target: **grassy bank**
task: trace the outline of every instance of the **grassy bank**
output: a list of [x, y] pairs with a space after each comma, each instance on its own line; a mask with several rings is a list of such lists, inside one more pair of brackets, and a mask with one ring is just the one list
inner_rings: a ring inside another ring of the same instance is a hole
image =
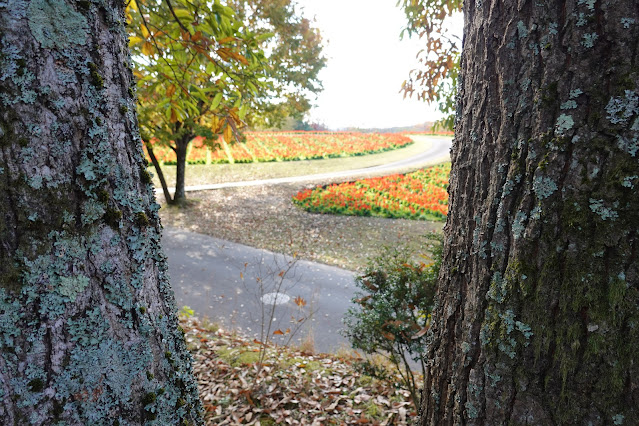
[[309, 213], [293, 205], [291, 197], [304, 187], [302, 183], [258, 187], [232, 188], [190, 193], [191, 201], [186, 208], [165, 207], [159, 212], [164, 226], [173, 226], [262, 249], [288, 254], [296, 253], [298, 257], [352, 270], [363, 270], [369, 257], [375, 254], [382, 245], [406, 244], [417, 253], [421, 251], [422, 235], [432, 231], [440, 232], [444, 223], [402, 219], [393, 219], [377, 217], [349, 216]]

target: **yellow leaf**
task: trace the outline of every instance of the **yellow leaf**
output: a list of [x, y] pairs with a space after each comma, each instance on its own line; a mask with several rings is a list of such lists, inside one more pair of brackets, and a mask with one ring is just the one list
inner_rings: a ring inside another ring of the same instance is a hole
[[219, 48], [221, 49], [217, 49], [216, 52], [223, 60], [228, 61], [231, 55], [230, 54], [230, 50], [225, 48]]
[[410, 338], [414, 340], [417, 339], [425, 335], [429, 328], [429, 326], [426, 326], [419, 331], [419, 332], [412, 336]]
[[378, 287], [371, 283], [370, 282], [369, 280], [363, 280], [362, 282], [366, 287], [375, 292], [378, 291]]
[[368, 300], [372, 298], [372, 295], [368, 295], [361, 298], [357, 299], [354, 300], [355, 303], [363, 304]]
[[170, 97], [175, 93], [176, 89], [175, 85], [171, 84], [167, 89], [166, 92], [166, 96], [169, 97]]
[[238, 108], [234, 108], [228, 111], [230, 116], [236, 124], [239, 124], [241, 121], [239, 117], [236, 112]]
[[217, 119], [213, 122], [216, 124], [212, 127], [215, 133], [220, 133], [222, 130], [224, 126], [224, 121], [222, 120], [217, 120]]
[[147, 56], [149, 56], [153, 54], [154, 48], [151, 42], [145, 41], [142, 46], [142, 53]]
[[149, 38], [150, 34], [148, 30], [144, 24], [143, 23], [140, 27], [140, 30], [142, 34], [145, 39]]
[[216, 51], [222, 58], [223, 59], [227, 61], [228, 61], [230, 57], [246, 65], [248, 65], [248, 60], [243, 56], [242, 55], [227, 48], [221, 48]]
[[225, 141], [230, 142], [232, 138], [232, 131], [231, 127], [227, 125], [225, 129], [224, 130], [224, 137]]
[[133, 36], [129, 38], [129, 45], [132, 46], [142, 42], [143, 40], [141, 37]]
[[395, 340], [395, 336], [389, 332], [381, 331], [382, 336], [389, 340], [393, 341]]
[[177, 122], [178, 118], [177, 115], [176, 110], [172, 108], [171, 110], [170, 121], [172, 123], [173, 123]]
[[218, 41], [219, 44], [224, 44], [235, 40], [235, 37], [226, 37], [219, 40]]
[[249, 65], [249, 63], [247, 59], [242, 55], [235, 52], [233, 52], [234, 54], [234, 58], [238, 60], [243, 64], [245, 65]]

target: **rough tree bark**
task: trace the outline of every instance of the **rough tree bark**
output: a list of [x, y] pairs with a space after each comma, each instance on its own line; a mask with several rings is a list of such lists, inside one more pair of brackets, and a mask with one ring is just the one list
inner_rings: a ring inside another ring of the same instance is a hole
[[175, 192], [171, 204], [183, 205], [186, 201], [185, 186], [185, 174], [186, 170], [188, 145], [195, 136], [188, 134], [177, 138], [175, 142], [176, 146], [175, 152], [177, 161], [176, 166], [176, 183]]
[[0, 0], [0, 348], [0, 418], [3, 424], [140, 424], [151, 421], [164, 425], [200, 423], [200, 405], [189, 356], [177, 322], [173, 294], [168, 281], [166, 260], [160, 248], [160, 225], [149, 174], [145, 171], [135, 112], [134, 86], [124, 27], [123, 4], [120, 0]]
[[639, 424], [639, 367], [636, 352], [639, 347], [639, 271], [637, 258], [639, 221], [639, 3], [634, 0], [519, 0], [464, 1], [465, 32], [450, 190], [450, 212], [445, 230], [444, 260], [429, 342], [429, 363], [422, 399], [421, 424]]

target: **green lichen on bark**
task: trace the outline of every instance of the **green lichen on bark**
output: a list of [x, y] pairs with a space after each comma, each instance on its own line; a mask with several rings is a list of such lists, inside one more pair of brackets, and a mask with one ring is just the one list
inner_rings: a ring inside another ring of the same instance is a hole
[[35, 39], [40, 43], [43, 48], [65, 48], [73, 44], [83, 45], [86, 40], [88, 27], [86, 18], [81, 14], [75, 11], [67, 1], [63, 0], [31, 0], [28, 7], [28, 11], [29, 27]]
[[58, 286], [57, 290], [61, 295], [69, 297], [72, 302], [75, 301], [77, 295], [83, 291], [89, 284], [89, 280], [86, 276], [78, 275], [80, 276], [68, 277], [60, 277]]

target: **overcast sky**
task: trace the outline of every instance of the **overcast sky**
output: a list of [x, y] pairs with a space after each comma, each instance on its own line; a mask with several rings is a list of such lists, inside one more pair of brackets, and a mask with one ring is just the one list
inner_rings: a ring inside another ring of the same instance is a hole
[[416, 54], [422, 47], [418, 39], [399, 39], [400, 33], [406, 22], [403, 12], [396, 5], [396, 0], [297, 0], [298, 5], [303, 9], [304, 17], [315, 18], [326, 42], [325, 53], [328, 58], [327, 67], [319, 74], [325, 88], [315, 103], [317, 107], [311, 111], [311, 120], [323, 123], [332, 129], [337, 129], [352, 126], [364, 128], [375, 127], [380, 128], [412, 125], [441, 118], [435, 106], [429, 107], [426, 103], [411, 99], [404, 100], [399, 92], [402, 83], [408, 76], [409, 70], [417, 67]]

